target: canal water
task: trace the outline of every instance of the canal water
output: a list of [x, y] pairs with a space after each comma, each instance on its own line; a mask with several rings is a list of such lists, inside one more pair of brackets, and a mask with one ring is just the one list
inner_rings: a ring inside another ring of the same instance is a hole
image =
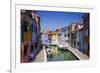
[[[48, 47], [49, 48], [49, 51], [47, 51], [47, 61], [71, 61], [71, 60], [78, 60], [78, 58], [71, 52], [69, 50], [64, 50], [63, 48], [58, 48], [56, 45], [50, 45]], [[48, 49], [47, 50], [48, 50]]]

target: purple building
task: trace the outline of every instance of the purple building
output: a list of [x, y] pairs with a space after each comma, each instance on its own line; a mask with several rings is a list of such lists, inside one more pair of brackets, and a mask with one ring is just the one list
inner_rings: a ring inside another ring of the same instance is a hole
[[49, 42], [48, 38], [48, 34], [42, 34], [41, 38], [42, 42], [42, 44], [48, 44]]

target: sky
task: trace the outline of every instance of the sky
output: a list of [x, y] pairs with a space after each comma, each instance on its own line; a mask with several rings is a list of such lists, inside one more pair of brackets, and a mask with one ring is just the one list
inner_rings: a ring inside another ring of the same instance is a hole
[[40, 19], [41, 31], [44, 31], [42, 30], [49, 29], [47, 30], [53, 31], [57, 28], [61, 28], [69, 25], [73, 22], [82, 22], [82, 17], [84, 13], [74, 12], [60, 12], [56, 11], [58, 12], [52, 11], [37, 11], [38, 15], [39, 13]]

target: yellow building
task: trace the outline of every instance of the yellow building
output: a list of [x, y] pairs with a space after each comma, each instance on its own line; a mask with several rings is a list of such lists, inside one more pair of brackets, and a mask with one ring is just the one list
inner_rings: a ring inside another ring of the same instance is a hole
[[60, 36], [59, 33], [60, 35], [60, 29], [56, 29], [56, 31], [52, 32], [52, 44], [58, 45]]

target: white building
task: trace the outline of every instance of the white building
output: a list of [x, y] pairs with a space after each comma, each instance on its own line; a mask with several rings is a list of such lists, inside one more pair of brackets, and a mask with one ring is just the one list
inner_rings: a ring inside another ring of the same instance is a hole
[[63, 47], [67, 47], [68, 45], [68, 26], [67, 26], [61, 29], [61, 42], [60, 42]]

